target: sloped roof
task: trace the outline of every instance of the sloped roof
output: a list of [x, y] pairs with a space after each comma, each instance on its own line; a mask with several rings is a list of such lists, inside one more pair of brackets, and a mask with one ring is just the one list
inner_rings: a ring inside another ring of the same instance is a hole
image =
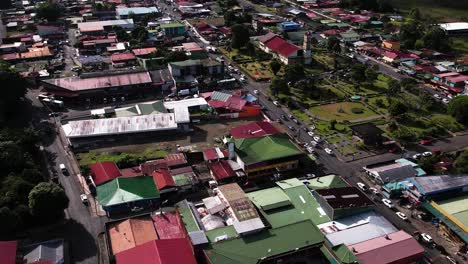
[[421, 257], [425, 250], [411, 235], [401, 230], [397, 232], [389, 234], [348, 246], [354, 253], [362, 264], [376, 264], [395, 263], [402, 260], [411, 259]]
[[444, 175], [440, 175], [436, 176], [416, 177], [408, 178], [418, 189], [418, 191], [425, 195], [428, 195], [440, 192], [447, 191], [454, 189], [463, 187], [468, 186], [468, 175], [458, 175], [454, 176]]
[[33, 263], [36, 261], [42, 261], [45, 263], [55, 264], [59, 264], [64, 263], [64, 249], [63, 240], [55, 239], [57, 240], [51, 240], [32, 245], [27, 246], [23, 248], [23, 260], [27, 263]]
[[208, 164], [208, 166], [212, 173], [214, 177], [218, 180], [234, 177], [236, 176], [236, 174], [229, 164], [230, 163], [226, 160], [220, 160], [222, 161], [213, 162]]
[[133, 264], [137, 259], [139, 264], [195, 264], [197, 263], [195, 259], [192, 247], [188, 239], [183, 238], [174, 239], [154, 240], [122, 252], [116, 255], [116, 264]]
[[217, 148], [205, 149], [203, 152], [205, 162], [206, 161], [212, 160], [225, 158], [229, 156], [229, 152], [225, 149], [216, 147]]
[[297, 155], [303, 154], [301, 150], [297, 146], [293, 144], [288, 135], [284, 134], [277, 134], [260, 137], [238, 139], [234, 139], [234, 143], [236, 148], [236, 153], [242, 160], [246, 165], [257, 163], [262, 161], [266, 161]]
[[167, 187], [175, 187], [176, 185], [168, 168], [161, 168], [156, 170], [152, 173], [152, 177], [153, 176], [155, 182], [158, 189], [159, 190], [161, 190]]
[[156, 231], [160, 239], [166, 239], [183, 238], [187, 237], [187, 233], [184, 226], [180, 216], [179, 211], [173, 212], [162, 212], [161, 214], [157, 213], [151, 216], [153, 220]]
[[110, 206], [125, 203], [136, 201], [144, 199], [159, 198], [159, 193], [154, 182], [153, 177], [149, 176], [138, 176], [140, 177], [124, 178], [117, 178], [109, 182], [97, 186], [97, 199], [102, 206]]
[[301, 48], [295, 45], [290, 43], [279, 36], [277, 36], [277, 35], [263, 43], [272, 50], [286, 57], [287, 57], [294, 52], [295, 52], [302, 49]]
[[110, 245], [112, 252], [112, 254], [116, 254], [147, 242], [158, 239], [158, 236], [154, 227], [152, 219], [147, 216], [142, 217], [132, 218], [129, 219], [113, 223], [110, 224], [108, 230]]
[[281, 132], [272, 124], [272, 123], [264, 121], [259, 121], [261, 122], [253, 122], [248, 124], [235, 127], [230, 130], [229, 133], [234, 139], [247, 138], [258, 137], [268, 135], [277, 134]]
[[106, 161], [108, 162], [98, 162], [90, 165], [89, 167], [91, 171], [91, 175], [93, 178], [94, 183], [97, 185], [107, 182], [123, 175], [121, 173], [115, 162]]
[[0, 241], [0, 263], [5, 264], [15, 264], [16, 262], [17, 242], [18, 241]]

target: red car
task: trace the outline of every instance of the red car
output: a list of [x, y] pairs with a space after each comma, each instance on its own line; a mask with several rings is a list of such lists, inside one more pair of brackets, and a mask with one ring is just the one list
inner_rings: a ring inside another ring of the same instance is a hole
[[420, 143], [422, 145], [428, 145], [432, 143], [434, 141], [430, 139], [423, 139], [425, 140], [421, 140]]

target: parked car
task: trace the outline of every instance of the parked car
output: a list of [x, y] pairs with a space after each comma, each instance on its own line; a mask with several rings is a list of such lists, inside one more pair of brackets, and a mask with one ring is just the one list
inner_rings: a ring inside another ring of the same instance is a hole
[[317, 128], [313, 125], [312, 125], [308, 128], [311, 130], [315, 130]]
[[58, 114], [60, 113], [54, 112], [51, 113], [47, 116], [52, 117], [57, 117], [60, 115]]
[[86, 194], [80, 194], [80, 200], [81, 200], [83, 204], [87, 205], [89, 202], [88, 198], [87, 198]]
[[285, 115], [281, 115], [281, 118], [286, 121], [287, 120], [288, 120], [286, 116]]
[[314, 133], [310, 131], [309, 130], [308, 135], [311, 137], [315, 136], [314, 135]]
[[438, 94], [434, 94], [434, 98], [439, 99], [441, 99], [441, 96]]
[[395, 207], [394, 206], [391, 200], [384, 198], [382, 199], [382, 203], [386, 206], [391, 209]]
[[305, 175], [307, 179], [311, 179], [316, 177], [316, 175], [311, 173], [309, 173]]
[[333, 153], [331, 149], [327, 148], [324, 149], [324, 150], [327, 154], [332, 155]]
[[313, 137], [314, 141], [319, 142], [320, 141], [320, 137], [319, 136], [315, 136]]
[[288, 126], [288, 127], [291, 131], [295, 131], [295, 128], [292, 126]]
[[396, 212], [396, 215], [401, 219], [404, 221], [407, 221], [408, 219], [408, 218], [404, 213], [400, 212]]
[[358, 182], [357, 183], [358, 188], [365, 192], [369, 189], [368, 188], [364, 183]]
[[432, 238], [429, 234], [425, 233], [423, 233], [422, 232], [421, 237], [423, 240], [424, 241], [427, 243], [433, 243], [433, 239]]
[[449, 99], [445, 98], [443, 100], [442, 98], [442, 102], [445, 104], [447, 104], [451, 101]]
[[254, 90], [253, 93], [257, 95], [259, 94], [259, 91], [258, 90]]
[[428, 151], [424, 152], [422, 154], [423, 157], [428, 157], [433, 155], [432, 152]]
[[60, 170], [64, 175], [68, 173], [68, 171], [65, 165], [63, 164], [59, 164], [59, 168]]
[[280, 105], [278, 101], [273, 101], [273, 103], [275, 106], [279, 106]]
[[419, 144], [424, 145], [428, 145], [432, 143], [434, 141], [431, 139], [424, 139], [420, 141]]
[[308, 147], [307, 149], [308, 153], [312, 154], [316, 151], [311, 147]]
[[418, 160], [422, 157], [422, 154], [418, 153], [416, 155], [415, 153], [412, 157], [413, 159]]
[[81, 67], [77, 66], [73, 66], [71, 69], [71, 71], [72, 71], [76, 72], [81, 71]]
[[297, 124], [299, 124], [299, 121], [297, 119], [293, 118], [292, 121]]
[[317, 142], [313, 141], [311, 141], [310, 144], [315, 147], [316, 145], [317, 147]]
[[372, 193], [375, 195], [379, 195], [380, 193], [376, 188], [372, 187], [369, 188], [369, 189], [371, 192]]

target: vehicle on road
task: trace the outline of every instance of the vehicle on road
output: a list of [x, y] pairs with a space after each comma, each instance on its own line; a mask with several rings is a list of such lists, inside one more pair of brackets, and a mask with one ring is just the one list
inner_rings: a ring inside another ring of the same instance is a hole
[[57, 117], [60, 115], [58, 114], [60, 113], [54, 112], [51, 113], [47, 116], [52, 117]]
[[287, 120], [288, 120], [286, 116], [285, 115], [281, 115], [281, 118], [286, 121]]
[[327, 148], [324, 149], [324, 150], [327, 154], [332, 155], [333, 153], [331, 149]]
[[358, 188], [365, 192], [366, 190], [367, 192], [368, 188], [365, 184], [361, 182], [357, 182], [357, 184]]
[[305, 175], [307, 179], [311, 179], [316, 177], [316, 175], [311, 173], [309, 173]]
[[68, 173], [68, 171], [65, 165], [62, 163], [63, 164], [59, 164], [59, 167], [60, 171], [64, 174]]
[[253, 93], [257, 95], [259, 94], [259, 91], [258, 90], [254, 90]]
[[292, 126], [288, 126], [288, 127], [291, 131], [295, 131], [295, 128]]
[[87, 198], [86, 194], [80, 194], [80, 200], [81, 200], [83, 204], [87, 205], [89, 202], [88, 198]]
[[296, 119], [294, 118], [293, 118], [292, 121], [297, 124], [300, 122]]
[[441, 99], [441, 96], [438, 94], [434, 94], [434, 96], [433, 94], [434, 98], [439, 99]]
[[317, 128], [313, 125], [312, 125], [308, 128], [311, 130], [315, 130]]
[[311, 138], [312, 137], [314, 136], [314, 132], [309, 131], [308, 134]]
[[242, 77], [241, 78], [240, 76], [239, 81], [244, 83], [247, 82], [246, 78]]
[[422, 240], [426, 242], [427, 243], [433, 243], [433, 239], [432, 238], [429, 234], [425, 233], [422, 233], [421, 236]]
[[77, 66], [73, 66], [71, 69], [71, 71], [72, 71], [76, 72], [81, 71], [81, 67]]
[[419, 144], [424, 145], [428, 145], [432, 143], [434, 141], [431, 139], [424, 139], [420, 141]]
[[424, 152], [422, 154], [423, 157], [428, 157], [433, 155], [432, 152], [428, 151]]
[[314, 141], [319, 142], [320, 141], [320, 137], [319, 136], [315, 136], [313, 137]]
[[273, 101], [273, 103], [275, 106], [279, 106], [280, 105], [278, 101]]
[[400, 212], [396, 212], [396, 215], [401, 219], [404, 221], [408, 221], [408, 218], [404, 213]]
[[312, 154], [316, 151], [311, 147], [308, 147], [307, 149], [308, 153]]
[[391, 200], [384, 198], [382, 199], [382, 203], [386, 206], [391, 209], [394, 208], [394, 205]]
[[371, 192], [372, 193], [375, 195], [380, 195], [380, 193], [376, 188], [372, 187], [369, 188], [369, 189]]
[[422, 157], [422, 154], [420, 153], [416, 153], [418, 154], [414, 154], [412, 157], [413, 159], [418, 160]]
[[310, 144], [315, 147], [317, 146], [317, 142], [313, 141], [311, 141]]
[[450, 100], [446, 98], [444, 98], [443, 100], [442, 98], [442, 102], [445, 104], [449, 104]]

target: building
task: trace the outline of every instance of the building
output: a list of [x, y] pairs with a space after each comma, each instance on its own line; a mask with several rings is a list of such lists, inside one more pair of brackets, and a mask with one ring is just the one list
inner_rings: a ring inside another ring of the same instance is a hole
[[438, 200], [442, 199], [456, 196], [461, 195], [468, 192], [468, 175], [459, 175], [455, 176], [445, 175], [437, 175], [439, 176], [434, 176], [416, 177], [408, 178], [409, 183], [405, 187], [404, 194], [409, 200], [417, 205], [425, 201], [432, 200]]
[[134, 24], [133, 19], [123, 19], [119, 20], [110, 20], [100, 21], [86, 22], [78, 23], [77, 28], [78, 26], [78, 29], [82, 35], [101, 35], [107, 32], [107, 31], [111, 31], [114, 26], [120, 27], [124, 29], [132, 29], [134, 28]]
[[383, 40], [385, 41], [382, 41], [382, 47], [388, 49], [399, 51], [400, 49], [400, 42], [387, 40]]
[[119, 53], [117, 54], [112, 54], [110, 59], [111, 59], [112, 66], [116, 68], [121, 67], [127, 67], [132, 66], [137, 64], [137, 59], [135, 55], [131, 53]]
[[257, 116], [261, 114], [261, 106], [254, 101], [250, 102], [242, 97], [243, 96], [236, 95], [231, 92], [213, 91], [215, 92], [204, 93], [203, 95], [207, 100], [210, 107], [214, 109], [219, 117], [224, 118], [239, 118]]
[[97, 195], [97, 200], [106, 212], [108, 216], [120, 213], [124, 213], [142, 209], [153, 208], [158, 204], [160, 195], [154, 182], [153, 177], [149, 176], [137, 176], [139, 177], [125, 178], [117, 178], [106, 183], [100, 185], [96, 187]]
[[249, 179], [254, 179], [263, 176], [281, 173], [296, 169], [299, 162], [299, 158], [304, 154], [291, 140], [287, 134], [276, 134], [267, 136], [251, 138], [231, 139], [230, 148], [232, 143], [236, 154], [236, 161], [246, 173]]
[[312, 193], [318, 202], [329, 218], [333, 220], [356, 214], [357, 214], [371, 210], [374, 206], [374, 203], [364, 194], [360, 190], [355, 187], [344, 187], [340, 188], [318, 189]]
[[454, 23], [449, 23], [439, 24], [440, 27], [449, 35], [467, 35], [468, 33], [468, 22], [452, 22]]
[[302, 180], [307, 187], [312, 190], [335, 188], [349, 187], [350, 186], [341, 176], [333, 174], [329, 174], [331, 175], [328, 175], [317, 177], [313, 179], [308, 179]]
[[423, 247], [410, 235], [403, 231], [398, 231], [393, 233], [392, 233], [348, 246], [348, 247], [362, 264], [385, 264], [389, 263], [408, 264], [421, 260], [425, 251]]
[[165, 36], [172, 37], [182, 36], [186, 34], [186, 29], [184, 24], [175, 22], [170, 22], [172, 23], [166, 23], [162, 24], [161, 23], [159, 27], [162, 32], [164, 32]]
[[154, 7], [134, 7], [128, 8], [120, 7], [116, 8], [116, 18], [119, 19], [129, 19], [131, 15], [132, 19], [134, 19], [138, 20], [147, 15], [155, 14], [159, 13], [159, 12], [158, 8], [153, 6]]
[[297, 31], [301, 29], [301, 25], [295, 22], [289, 21], [285, 21], [287, 22], [282, 22], [277, 25], [279, 31], [284, 32], [288, 32]]
[[365, 123], [363, 124], [355, 125], [350, 127], [354, 135], [358, 137], [367, 145], [377, 146], [382, 144], [383, 139], [382, 134], [385, 133], [374, 124], [372, 123]]
[[118, 177], [122, 176], [122, 174], [116, 164], [117, 163], [111, 162], [96, 162], [98, 163], [91, 164], [89, 167], [91, 176], [95, 185], [99, 185], [114, 179]]
[[245, 180], [245, 174], [241, 167], [235, 161], [231, 160], [220, 160], [218, 161], [214, 161], [207, 164], [211, 174], [212, 178], [218, 183], [237, 182], [243, 179]]
[[272, 135], [281, 133], [279, 129], [272, 123], [264, 121], [260, 121], [258, 122], [253, 122], [245, 125], [241, 125], [233, 128], [229, 130], [229, 134], [232, 138], [237, 139], [247, 138], [260, 137], [268, 135]]
[[363, 167], [369, 177], [375, 180], [381, 184], [393, 183], [412, 177], [416, 177], [418, 173], [412, 164], [403, 163], [393, 161], [387, 162], [370, 165]]
[[20, 263], [40, 263], [61, 264], [65, 264], [69, 263], [69, 261], [65, 247], [63, 239], [56, 239], [25, 246], [20, 249], [22, 258], [21, 258]]
[[216, 76], [222, 76], [224, 73], [224, 66], [223, 64], [211, 59], [204, 59], [202, 60], [188, 60], [177, 62], [172, 62], [168, 64], [169, 71], [170, 71], [175, 85], [173, 89], [174, 94], [186, 95], [198, 92], [198, 82], [195, 76], [207, 75]]
[[1, 251], [0, 258], [0, 263], [7, 264], [16, 264], [17, 245], [17, 241], [0, 241], [0, 253]]
[[347, 43], [358, 41], [360, 40], [360, 35], [357, 33], [353, 31], [349, 31], [349, 32], [340, 33], [339, 35], [342, 42]]
[[[273, 33], [269, 33], [259, 37], [259, 48], [265, 52], [271, 54], [279, 59], [282, 63], [286, 64], [295, 63], [310, 63], [309, 59], [310, 53], [305, 52], [302, 48], [290, 43], [281, 37]], [[306, 43], [305, 47], [310, 47], [310, 41], [303, 41]], [[304, 37], [306, 38], [310, 38], [310, 34], [305, 34]]]
[[46, 91], [56, 96], [71, 99], [83, 99], [96, 100], [108, 97], [110, 99], [113, 97], [131, 97], [144, 92], [149, 92], [153, 91], [151, 77], [149, 73], [145, 71], [140, 71], [138, 72], [110, 72], [81, 74], [80, 76], [68, 77], [53, 79], [43, 80], [42, 83]]

